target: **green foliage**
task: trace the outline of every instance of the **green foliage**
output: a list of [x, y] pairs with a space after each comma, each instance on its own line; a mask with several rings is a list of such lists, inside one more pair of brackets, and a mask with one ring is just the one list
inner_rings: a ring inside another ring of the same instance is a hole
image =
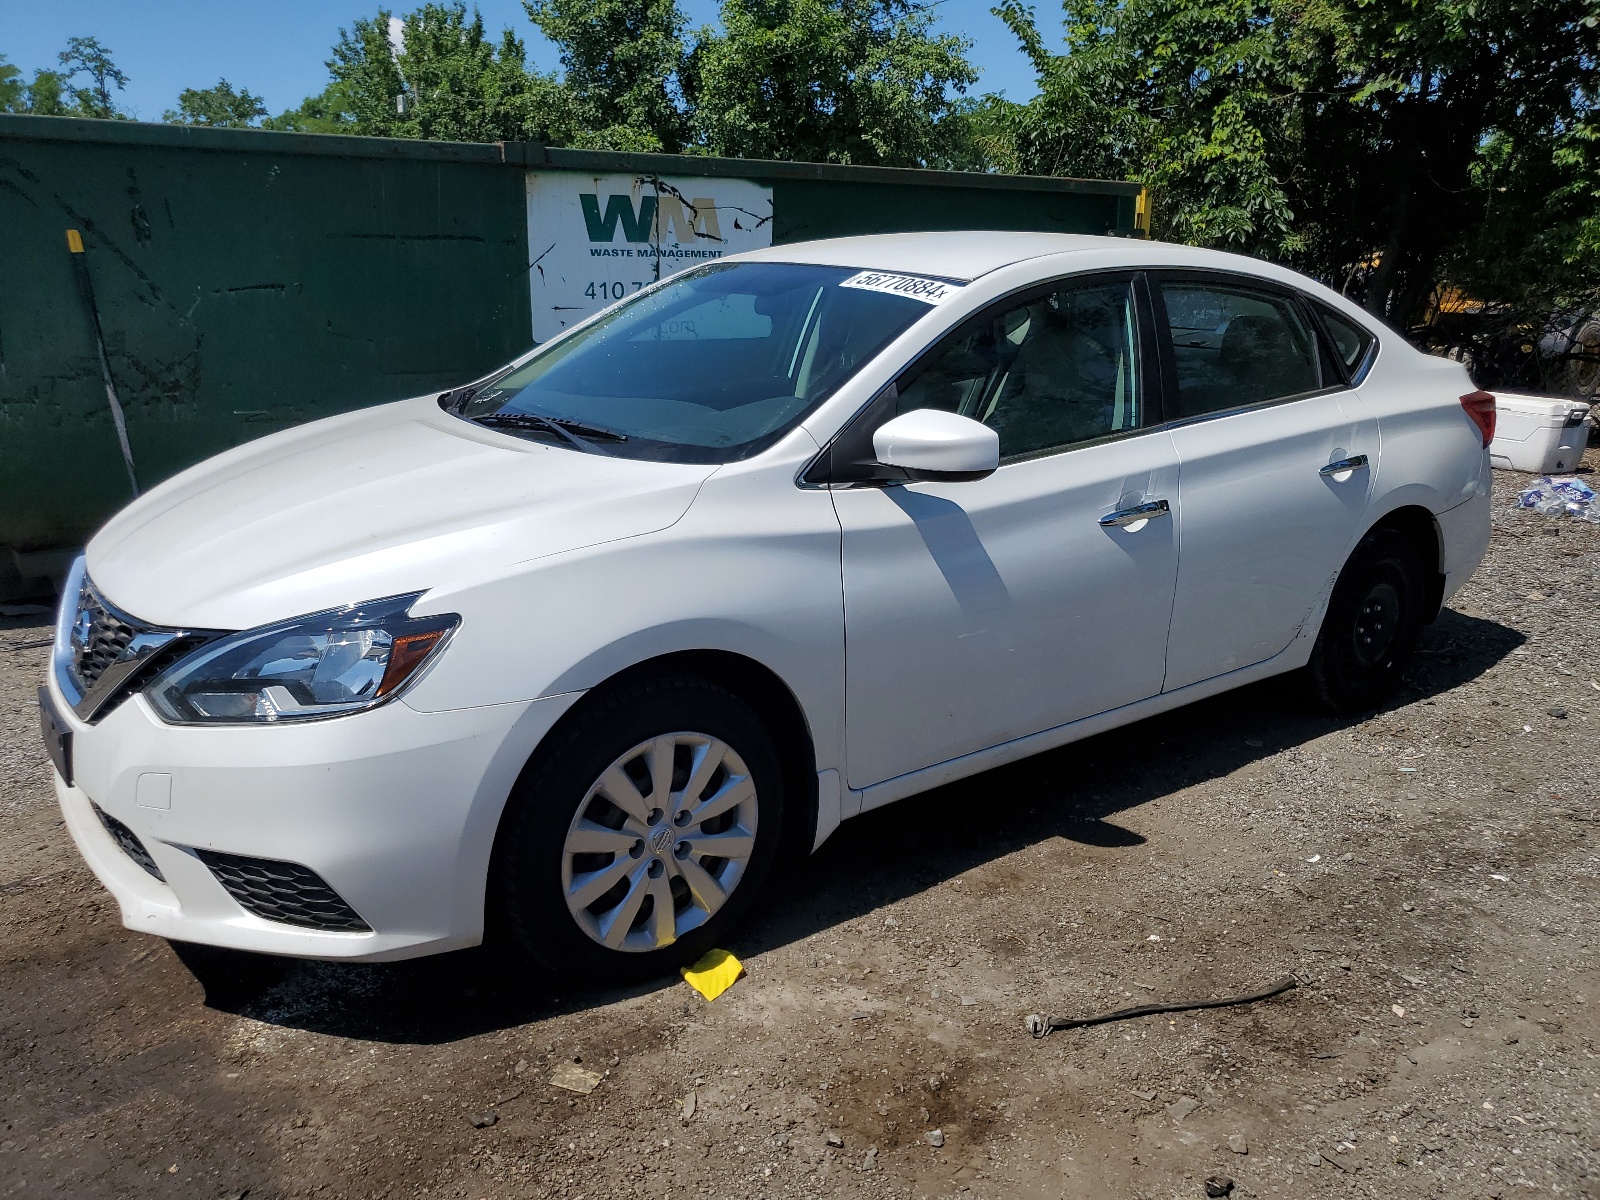
[[[0, 54], [0, 112], [23, 113], [53, 116], [101, 116], [94, 100], [85, 108], [82, 95], [95, 89], [73, 89], [69, 87], [69, 74], [47, 69], [36, 70], [31, 84], [24, 82], [21, 70]], [[106, 83], [125, 80], [113, 66], [105, 78]], [[72, 39], [80, 44], [85, 39]]]
[[1024, 172], [1099, 178], [1138, 178], [1159, 198], [1157, 236], [1209, 245], [1282, 254], [1298, 249], [1293, 210], [1279, 173], [1293, 128], [1283, 99], [1293, 70], [1293, 50], [1286, 27], [1268, 18], [1269, 0], [1066, 0], [1067, 53], [1056, 57], [1046, 52], [1031, 11], [1016, 0], [1005, 0], [996, 11], [1014, 31], [1039, 74], [1040, 97], [1011, 111], [1012, 163]]
[[[126, 87], [128, 79], [113, 63], [109, 50], [92, 37], [74, 37], [68, 39], [67, 48], [57, 56], [63, 70], [59, 78], [67, 83], [81, 75], [88, 75], [88, 84], [68, 88], [74, 115], [102, 119], [126, 119], [126, 115], [115, 104], [111, 92], [113, 84], [119, 92]], [[36, 76], [35, 87], [40, 83]]]
[[261, 124], [268, 129], [478, 141], [527, 140], [581, 148], [731, 154], [827, 161], [984, 168], [997, 145], [991, 106], [959, 98], [977, 76], [967, 61], [968, 40], [935, 33], [923, 0], [724, 0], [722, 31], [706, 28], [691, 36], [675, 0], [523, 0], [531, 20], [559, 48], [561, 77], [528, 70], [523, 43], [509, 29], [491, 41], [478, 14], [454, 0], [424, 5], [402, 19], [402, 35], [391, 45], [389, 9], [355, 21], [333, 48], [328, 90]]
[[722, 0], [722, 31], [703, 30], [692, 56], [691, 84], [698, 140], [710, 153], [759, 158], [904, 166], [945, 165], [965, 151], [955, 98], [978, 78], [966, 58], [970, 39], [932, 33], [929, 7], [911, 0]]
[[404, 119], [401, 108], [407, 102], [396, 51], [390, 42], [388, 28], [391, 12], [380, 8], [375, 17], [356, 20], [350, 30], [340, 29], [338, 41], [327, 64], [334, 83], [340, 85], [357, 132], [375, 136], [408, 136], [400, 127]]
[[356, 122], [347, 88], [342, 82], [332, 81], [322, 93], [307, 98], [298, 106], [274, 117], [266, 117], [261, 124], [261, 128], [276, 131], [338, 134], [357, 133]]
[[68, 101], [70, 93], [67, 84], [67, 77], [60, 72], [44, 69], [36, 70], [32, 83], [27, 87], [24, 111], [37, 115], [53, 116], [84, 115], [81, 111], [75, 111]]
[[1157, 236], [1283, 258], [1365, 299], [1371, 309], [1405, 325], [1423, 319], [1443, 278], [1495, 303], [1521, 307], [1593, 288], [1597, 187], [1594, 101], [1600, 90], [1600, 23], [1593, 0], [1063, 0], [1068, 53], [1046, 52], [1032, 13], [1018, 0], [1003, 0], [998, 9], [1036, 65], [1042, 92], [1033, 103], [1000, 114], [999, 158], [1024, 171], [1139, 179], [1154, 193]]
[[520, 140], [558, 140], [567, 128], [567, 99], [555, 79], [526, 70], [524, 45], [507, 29], [497, 43], [489, 38], [477, 13], [468, 20], [464, 3], [426, 4], [403, 19], [399, 49], [389, 42], [390, 11], [380, 9], [374, 18], [357, 20], [349, 31], [342, 29], [329, 66], [334, 82], [328, 91], [275, 120], [271, 128], [316, 126], [367, 135], [471, 141]]
[[1016, 174], [1022, 172], [1014, 131], [1025, 107], [995, 94], [986, 94], [975, 98], [965, 97], [953, 103], [950, 112], [939, 120], [941, 136], [946, 146], [945, 161], [932, 161], [927, 165], [945, 169]]
[[575, 144], [590, 148], [679, 151], [686, 143], [689, 123], [681, 101], [685, 90], [682, 77], [685, 65], [684, 18], [674, 0], [523, 0], [531, 21], [559, 48], [566, 89], [573, 107]]
[[24, 112], [28, 88], [23, 79], [21, 70], [0, 54], [0, 112]]
[[243, 90], [236, 91], [224, 78], [214, 87], [206, 89], [184, 89], [179, 95], [179, 106], [177, 110], [168, 110], [163, 118], [166, 122], [230, 128], [252, 128], [259, 119], [266, 116], [267, 111], [261, 98]]
[[[1496, 304], [1520, 307], [1533, 297], [1508, 287], [1507, 263], [1528, 283], [1592, 286], [1594, 270], [1582, 267], [1592, 283], [1585, 285], [1570, 270], [1579, 254], [1572, 202], [1587, 193], [1586, 211], [1593, 213], [1594, 160], [1571, 153], [1594, 126], [1600, 37], [1592, 0], [1434, 0], [1426, 5], [1397, 0], [1329, 3], [1323, 23], [1327, 59], [1314, 77], [1332, 97], [1307, 104], [1305, 208], [1324, 258], [1348, 262], [1376, 250], [1375, 266], [1355, 265], [1354, 284], [1364, 290], [1369, 308], [1407, 322], [1419, 319], [1442, 278]], [[1353, 183], [1367, 193], [1364, 207], [1333, 199]], [[1338, 147], [1337, 160], [1310, 153], [1324, 139]]]

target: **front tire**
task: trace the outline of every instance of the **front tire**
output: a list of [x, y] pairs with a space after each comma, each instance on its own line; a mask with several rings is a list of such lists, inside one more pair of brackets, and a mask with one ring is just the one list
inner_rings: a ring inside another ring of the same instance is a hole
[[1421, 557], [1410, 539], [1394, 528], [1377, 528], [1364, 535], [1337, 579], [1307, 670], [1312, 693], [1323, 706], [1338, 713], [1356, 713], [1374, 708], [1398, 689], [1403, 672], [1413, 656], [1423, 622], [1426, 587]]
[[658, 976], [692, 961], [720, 943], [747, 912], [772, 869], [784, 821], [783, 774], [777, 747], [749, 704], [716, 684], [689, 676], [630, 683], [588, 704], [538, 754], [511, 793], [497, 843], [491, 891], [492, 915], [517, 947], [554, 972], [597, 984]]

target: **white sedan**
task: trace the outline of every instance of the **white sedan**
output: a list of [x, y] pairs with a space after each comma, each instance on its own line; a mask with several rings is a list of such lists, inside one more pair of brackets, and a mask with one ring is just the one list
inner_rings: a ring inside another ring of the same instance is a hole
[[726, 939], [782, 857], [814, 849], [847, 818], [947, 782], [1269, 676], [1301, 670], [1310, 694], [1340, 711], [1374, 707], [1395, 689], [1424, 625], [1478, 564], [1488, 541], [1493, 403], [1455, 363], [1422, 355], [1336, 293], [1285, 269], [1211, 251], [1106, 238], [971, 231], [865, 237], [774, 247], [671, 276], [471, 386], [325, 419], [236, 448], [170, 480], [118, 514], [93, 538], [68, 583], [40, 713], [68, 828], [132, 929], [182, 940], [324, 959], [397, 959], [477, 944], [490, 932], [549, 966], [595, 980], [663, 972]]

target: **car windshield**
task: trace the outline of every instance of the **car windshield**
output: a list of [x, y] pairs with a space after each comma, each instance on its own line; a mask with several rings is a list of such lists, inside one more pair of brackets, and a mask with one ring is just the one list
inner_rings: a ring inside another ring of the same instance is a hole
[[624, 303], [477, 390], [445, 396], [441, 402], [460, 416], [509, 432], [601, 453], [668, 461], [727, 462], [749, 457], [767, 448], [930, 307], [926, 301], [882, 290], [882, 278], [850, 268], [765, 262], [714, 264], [679, 276]]

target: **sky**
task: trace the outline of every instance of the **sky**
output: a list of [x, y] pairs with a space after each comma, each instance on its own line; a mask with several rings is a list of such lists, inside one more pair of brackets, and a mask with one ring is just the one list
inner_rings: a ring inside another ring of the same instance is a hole
[[[185, 87], [210, 87], [221, 77], [262, 97], [272, 114], [298, 105], [304, 97], [321, 91], [329, 78], [325, 64], [340, 27], [378, 10], [378, 0], [278, 0], [266, 5], [229, 0], [0, 0], [0, 54], [30, 78], [37, 67], [53, 67], [69, 36], [97, 37], [129, 81], [118, 101], [137, 119], [159, 120]], [[973, 39], [970, 58], [983, 75], [973, 93], [998, 92], [1022, 102], [1036, 93], [1033, 74], [1010, 31], [988, 11], [994, 0], [940, 0], [935, 9], [938, 27]], [[532, 27], [519, 0], [478, 0], [477, 6], [492, 33], [510, 25], [528, 44], [530, 63], [547, 71], [559, 66], [553, 47]], [[717, 0], [679, 0], [693, 27], [716, 20]], [[1041, 28], [1048, 36], [1060, 33], [1054, 6], [1047, 0], [1040, 6]], [[390, 0], [391, 11], [410, 12], [421, 0]]]

